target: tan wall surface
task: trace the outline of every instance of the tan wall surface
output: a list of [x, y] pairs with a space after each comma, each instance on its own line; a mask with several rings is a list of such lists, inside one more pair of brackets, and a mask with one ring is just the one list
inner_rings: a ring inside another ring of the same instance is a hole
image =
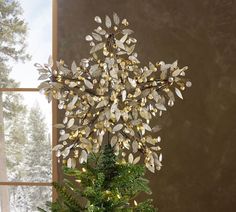
[[163, 169], [157, 174], [148, 176], [151, 182], [155, 204], [162, 212], [230, 212], [236, 211], [236, 53], [236, 29], [236, 8], [235, 1], [225, 0], [206, 0], [202, 1], [184, 0], [104, 0], [58, 0], [58, 55], [68, 63], [88, 56], [88, 45], [84, 40], [85, 35], [90, 33], [96, 27], [92, 19], [96, 14], [105, 17], [105, 13], [111, 15], [113, 11], [117, 12], [120, 16], [128, 19], [138, 41], [137, 51], [142, 62], [147, 64], [149, 60], [154, 62], [162, 60], [172, 62], [177, 58], [181, 66], [188, 65], [191, 70], [188, 75], [193, 83], [193, 87], [184, 93], [184, 101], [177, 100], [175, 107], [170, 109], [159, 121], [163, 128], [161, 132], [164, 161]]

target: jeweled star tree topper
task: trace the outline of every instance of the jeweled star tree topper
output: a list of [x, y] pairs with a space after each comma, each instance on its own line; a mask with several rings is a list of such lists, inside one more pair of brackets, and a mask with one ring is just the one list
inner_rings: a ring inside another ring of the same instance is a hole
[[126, 19], [121, 20], [115, 12], [112, 19], [107, 15], [104, 20], [97, 16], [93, 19], [100, 25], [90, 34], [85, 37], [91, 48], [89, 57], [82, 59], [79, 63], [73, 62], [70, 68], [61, 61], [56, 63], [56, 70], [53, 66], [51, 57], [47, 65], [43, 65], [36, 64], [38, 70], [41, 75], [38, 80], [43, 80], [39, 87], [45, 94], [50, 102], [52, 97], [59, 100], [58, 108], [64, 112], [64, 118], [62, 123], [56, 125], [60, 130], [59, 144], [52, 148], [57, 152], [57, 156], [66, 159], [68, 167], [75, 167], [77, 159], [81, 163], [86, 162], [89, 153], [93, 152], [97, 153], [103, 148], [103, 144], [108, 142], [113, 148], [120, 162], [138, 163], [142, 155], [146, 167], [152, 172], [161, 168], [162, 156], [159, 144], [161, 140], [160, 136], [153, 137], [152, 134], [156, 133], [157, 127], [149, 125], [152, 119], [158, 120], [157, 116], [161, 116], [163, 111], [167, 111], [167, 106], [174, 106], [175, 94], [182, 99], [182, 91], [191, 86], [191, 82], [185, 78], [185, 73], [188, 67], [179, 68], [177, 62], [170, 64], [166, 64], [162, 62], [153, 63], [149, 62], [148, 66], [141, 67], [135, 50], [135, 46], [137, 41], [132, 35], [133, 31], [127, 27], [130, 25]]

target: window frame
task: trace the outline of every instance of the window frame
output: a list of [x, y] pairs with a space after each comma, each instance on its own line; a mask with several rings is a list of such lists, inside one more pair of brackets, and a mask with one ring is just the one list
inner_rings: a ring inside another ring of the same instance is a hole
[[[52, 188], [52, 201], [53, 201], [57, 198], [57, 194], [55, 189], [52, 187], [52, 183], [53, 182], [57, 182], [58, 180], [58, 165], [57, 158], [54, 152], [52, 152], [52, 178], [52, 182], [19, 182], [8, 182], [0, 181], [0, 186], [31, 186], [37, 187], [46, 186], [51, 186]], [[56, 60], [57, 56], [57, 28], [58, 30], [57, 23], [58, 23], [57, 19], [58, 15], [57, 16], [58, 7], [57, 0], [53, 0], [51, 1], [52, 7], [52, 56], [54, 61]], [[57, 117], [58, 113], [57, 104], [58, 106], [57, 100], [53, 99], [51, 107], [52, 107], [52, 115], [51, 113], [52, 125], [51, 131], [52, 137], [52, 146], [56, 146], [58, 139], [57, 130], [54, 126], [57, 122]], [[39, 88], [26, 88], [23, 87], [19, 88], [0, 88], [0, 92], [39, 92]]]

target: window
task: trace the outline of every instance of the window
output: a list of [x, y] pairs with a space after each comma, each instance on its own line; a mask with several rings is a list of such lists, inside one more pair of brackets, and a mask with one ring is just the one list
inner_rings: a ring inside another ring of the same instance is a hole
[[[27, 46], [26, 51], [31, 55], [31, 59], [24, 63], [20, 61], [16, 62], [12, 59], [4, 59], [4, 53], [0, 52], [0, 212], [36, 211], [36, 207], [43, 207], [46, 201], [50, 201], [55, 195], [51, 185], [51, 181], [56, 181], [57, 177], [57, 161], [51, 152], [51, 148], [56, 142], [56, 129], [51, 128], [56, 121], [56, 101], [49, 104], [44, 96], [38, 92], [37, 86], [40, 83], [37, 81], [38, 75], [33, 63], [44, 63], [52, 52], [52, 32], [52, 5], [51, 0], [36, 0], [32, 1], [24, 0], [17, 0], [23, 11], [21, 16], [28, 26], [28, 31], [26, 36]], [[0, 36], [0, 43], [4, 45], [4, 33]], [[4, 15], [0, 10], [0, 15]], [[10, 3], [11, 1], [4, 1]]]

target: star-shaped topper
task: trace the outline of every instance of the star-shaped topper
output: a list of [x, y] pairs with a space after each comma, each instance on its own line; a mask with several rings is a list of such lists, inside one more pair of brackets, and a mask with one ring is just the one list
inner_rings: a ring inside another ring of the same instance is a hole
[[[50, 101], [52, 97], [59, 100], [58, 108], [64, 111], [64, 118], [61, 124], [56, 125], [60, 130], [59, 144], [54, 147], [57, 156], [66, 159], [68, 167], [75, 167], [77, 159], [81, 163], [86, 162], [88, 154], [92, 152], [96, 153], [100, 151], [104, 143], [107, 142], [112, 146], [120, 162], [138, 163], [142, 155], [143, 155], [145, 165], [151, 172], [155, 172], [155, 169], [160, 170], [161, 166], [162, 156], [159, 144], [161, 140], [160, 136], [153, 137], [152, 134], [158, 132], [158, 127], [152, 126], [157, 120], [157, 116], [161, 116], [162, 112], [167, 110], [167, 106], [174, 106], [175, 94], [182, 99], [182, 91], [191, 86], [191, 82], [185, 79], [185, 73], [188, 67], [179, 68], [176, 60], [173, 64], [166, 64], [163, 62], [158, 62], [154, 64], [150, 62], [148, 66], [141, 67], [135, 51], [135, 47], [137, 40], [132, 36], [133, 31], [127, 27], [130, 25], [126, 19], [120, 20], [117, 14], [113, 12], [113, 19], [106, 15], [104, 21], [97, 15], [94, 20], [100, 25], [91, 34], [84, 37], [91, 47], [89, 57], [81, 60], [79, 64], [73, 62], [70, 68], [63, 61], [57, 62], [54, 69], [51, 57], [47, 65], [43, 65], [35, 64], [40, 74], [39, 80], [43, 80], [39, 87], [43, 91]], [[155, 121], [150, 121], [155, 117]]]

